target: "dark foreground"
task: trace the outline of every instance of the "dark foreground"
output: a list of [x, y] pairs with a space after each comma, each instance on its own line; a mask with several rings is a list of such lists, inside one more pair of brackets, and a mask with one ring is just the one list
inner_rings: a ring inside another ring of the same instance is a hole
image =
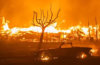
[[[100, 65], [100, 57], [94, 57], [88, 58], [84, 60], [69, 59], [65, 60], [67, 59], [62, 59], [51, 62], [45, 63], [34, 62], [34, 58], [33, 54], [35, 53], [32, 53], [36, 50], [35, 47], [37, 47], [37, 43], [32, 44], [34, 43], [13, 43], [15, 44], [11, 43], [10, 44], [8, 43], [5, 44], [6, 43], [1, 44], [3, 43], [0, 43], [0, 65]], [[56, 46], [54, 42], [53, 46]]]
[[62, 59], [64, 60], [59, 60], [51, 62], [45, 63], [38, 63], [40, 62], [36, 63], [38, 62], [34, 63], [33, 58], [34, 57], [17, 57], [9, 58], [5, 57], [7, 58], [0, 58], [0, 65], [100, 65], [100, 58], [98, 57], [96, 57], [84, 60], [80, 60], [80, 62], [78, 59], [78, 61], [74, 59], [68, 60]]

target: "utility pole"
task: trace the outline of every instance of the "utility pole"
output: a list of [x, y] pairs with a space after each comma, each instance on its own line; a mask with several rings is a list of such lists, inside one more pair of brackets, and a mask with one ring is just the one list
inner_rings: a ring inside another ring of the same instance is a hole
[[98, 25], [96, 17], [95, 18], [96, 29], [96, 40], [98, 40]]
[[90, 24], [88, 19], [88, 27], [89, 37], [89, 41], [91, 37], [90, 28]]

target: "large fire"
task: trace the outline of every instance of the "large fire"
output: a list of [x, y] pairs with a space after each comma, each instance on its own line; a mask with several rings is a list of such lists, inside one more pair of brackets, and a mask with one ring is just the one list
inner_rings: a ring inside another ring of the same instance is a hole
[[[66, 30], [60, 30], [56, 29], [57, 23], [55, 23], [45, 29], [45, 32], [50, 33], [59, 33], [60, 32], [69, 34], [73, 32], [79, 33], [83, 33], [80, 35], [84, 36], [88, 36], [89, 35], [89, 31], [91, 34], [95, 33], [96, 29], [96, 27], [91, 26], [87, 27], [83, 26], [85, 27], [81, 27], [80, 25], [76, 26], [73, 26]], [[11, 36], [17, 34], [22, 31], [23, 32], [27, 32], [31, 31], [41, 33], [42, 31], [43, 30], [39, 27], [35, 26], [31, 26], [27, 28], [20, 28], [16, 27], [12, 28], [9, 28], [8, 22], [6, 21], [4, 17], [3, 16], [3, 21], [2, 19], [3, 24], [3, 28], [2, 32], [5, 32], [5, 30], [7, 34], [8, 32]], [[90, 31], [89, 30], [90, 28]]]
[[9, 30], [9, 27], [7, 22], [5, 22], [5, 19], [4, 16], [2, 20], [3, 28], [4, 31]]

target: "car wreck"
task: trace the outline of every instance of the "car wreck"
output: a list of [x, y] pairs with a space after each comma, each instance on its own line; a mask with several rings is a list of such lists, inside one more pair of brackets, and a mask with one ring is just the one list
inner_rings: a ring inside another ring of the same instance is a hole
[[67, 44], [70, 44], [71, 47], [66, 48], [62, 48], [62, 46], [66, 43], [62, 42], [59, 47], [60, 48], [53, 49], [41, 50], [34, 53], [34, 62], [39, 63], [50, 63], [58, 61], [58, 62], [61, 61], [59, 62], [64, 61], [69, 63], [70, 62], [71, 64], [71, 60], [73, 63], [73, 61], [78, 62], [83, 61], [92, 57], [92, 51], [91, 53], [92, 48], [84, 47], [74, 47], [73, 48], [72, 43], [68, 43]]

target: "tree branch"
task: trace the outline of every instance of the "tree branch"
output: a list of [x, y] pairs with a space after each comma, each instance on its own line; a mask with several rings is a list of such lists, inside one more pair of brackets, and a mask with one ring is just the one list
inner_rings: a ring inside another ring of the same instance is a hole
[[[34, 26], [38, 26], [44, 28], [48, 27], [49, 25], [55, 23], [57, 21], [54, 21], [58, 18], [60, 11], [60, 9], [59, 9], [55, 18], [53, 20], [53, 13], [51, 7], [50, 10], [51, 15], [49, 21], [48, 18], [48, 10], [47, 13], [46, 17], [43, 10], [39, 10], [41, 11], [40, 19], [38, 19], [38, 15], [37, 12], [34, 11], [33, 20], [33, 24]], [[35, 21], [34, 20], [36, 20], [36, 24]]]
[[[60, 12], [60, 9], [58, 10], [57, 15], [53, 20], [51, 19], [49, 20], [49, 22], [47, 22], [47, 25], [45, 27], [48, 27], [51, 24], [57, 22], [55, 21], [58, 17]], [[52, 18], [52, 17], [51, 18]]]

